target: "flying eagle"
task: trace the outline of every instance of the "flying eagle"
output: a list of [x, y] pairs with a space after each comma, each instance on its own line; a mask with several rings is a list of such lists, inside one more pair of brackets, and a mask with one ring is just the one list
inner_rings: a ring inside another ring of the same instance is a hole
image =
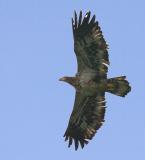
[[95, 15], [91, 16], [91, 11], [87, 12], [83, 19], [82, 16], [82, 11], [80, 11], [79, 18], [75, 11], [74, 16], [74, 20], [72, 17], [72, 25], [74, 41], [74, 51], [76, 55], [77, 59], [78, 69], [77, 74], [73, 77], [64, 77], [59, 79], [60, 81], [64, 81], [70, 84], [75, 88], [76, 92], [74, 106], [69, 122], [67, 129], [64, 135], [65, 141], [69, 141], [68, 147], [70, 147], [74, 140], [75, 150], [77, 150], [79, 145], [83, 148], [94, 136], [96, 132], [102, 125], [104, 121], [105, 107], [106, 102], [105, 99], [105, 92], [109, 92], [118, 96], [124, 97], [131, 89], [127, 80], [125, 76], [116, 77], [107, 79], [107, 74], [109, 62], [108, 53], [108, 45], [107, 45], [97, 21], [95, 19]]

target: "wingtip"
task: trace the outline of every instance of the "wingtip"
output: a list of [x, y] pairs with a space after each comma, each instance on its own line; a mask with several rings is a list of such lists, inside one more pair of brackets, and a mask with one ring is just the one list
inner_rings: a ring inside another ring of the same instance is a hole
[[90, 24], [94, 24], [96, 19], [96, 15], [93, 15], [92, 20], [91, 18]]
[[75, 11], [74, 9], [74, 17], [76, 17], [77, 13], [76, 9]]
[[75, 9], [74, 12], [74, 20], [73, 25], [76, 30], [78, 24], [77, 23], [77, 14]]
[[84, 144], [83, 140], [80, 140], [80, 144], [82, 149], [84, 148]]
[[74, 17], [76, 18], [77, 17], [77, 13], [75, 9], [74, 11]]
[[89, 9], [86, 13], [86, 15], [89, 14], [91, 14], [91, 11]]
[[78, 139], [73, 140], [76, 142], [74, 142], [75, 144], [75, 150], [77, 150], [79, 146], [79, 142]]
[[75, 19], [71, 18], [72, 22], [72, 26], [74, 24], [74, 20]]
[[75, 9], [74, 11], [74, 15], [76, 15], [77, 14]]
[[72, 144], [73, 142], [73, 139], [70, 137], [69, 136], [69, 141], [68, 145], [69, 149]]

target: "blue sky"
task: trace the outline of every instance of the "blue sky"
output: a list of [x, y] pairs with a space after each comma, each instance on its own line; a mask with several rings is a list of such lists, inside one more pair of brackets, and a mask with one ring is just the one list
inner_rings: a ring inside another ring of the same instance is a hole
[[[63, 0], [59, 1], [35, 0], [0, 0], [0, 160], [36, 160], [61, 159], [66, 160], [83, 159], [120, 160], [137, 159], [141, 160], [145, 159], [145, 109], [144, 96], [145, 84], [144, 80], [145, 57], [145, 1], [143, 0], [107, 0], [88, 0], [79, 2]], [[71, 19], [74, 10], [85, 12], [89, 10], [96, 15], [103, 32], [104, 36], [110, 47], [109, 52], [111, 64], [109, 70], [108, 77], [126, 75], [132, 87], [132, 92], [125, 98], [121, 98], [110, 94], [106, 94], [107, 104], [107, 110], [104, 124], [92, 141], [82, 150], [74, 151], [73, 147], [68, 149], [63, 137], [73, 105], [75, 92], [73, 88], [66, 84], [58, 81], [58, 78], [66, 75], [71, 76], [75, 74], [77, 69], [76, 59], [73, 50], [73, 44], [71, 24]]]

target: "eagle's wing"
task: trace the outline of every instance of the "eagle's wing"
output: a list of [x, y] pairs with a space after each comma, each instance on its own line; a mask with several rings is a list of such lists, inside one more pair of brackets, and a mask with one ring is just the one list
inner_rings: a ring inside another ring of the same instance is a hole
[[107, 48], [108, 46], [106, 43], [104, 38], [103, 37], [102, 32], [98, 24], [99, 23], [95, 21], [95, 14], [90, 20], [90, 15], [91, 15], [90, 11], [86, 13], [85, 17], [82, 20], [82, 11], [81, 11], [78, 19], [76, 12], [75, 13], [74, 20], [72, 17], [72, 24], [74, 40], [74, 50], [76, 54], [78, 66], [78, 71], [79, 73], [86, 68], [90, 68], [95, 70], [97, 73], [97, 75], [104, 76], [106, 76], [106, 73], [108, 69], [107, 65], [109, 65], [109, 61]]
[[69, 122], [68, 127], [64, 135], [65, 139], [65, 140], [69, 140], [69, 148], [72, 144], [74, 140], [75, 148], [77, 150], [80, 142], [81, 147], [83, 148], [85, 144], [87, 144], [89, 139], [90, 141], [96, 132], [101, 126], [104, 121], [105, 107], [105, 102], [104, 93], [91, 97], [87, 97], [83, 95], [85, 94], [78, 92], [76, 92], [76, 94], [74, 108], [71, 115]]

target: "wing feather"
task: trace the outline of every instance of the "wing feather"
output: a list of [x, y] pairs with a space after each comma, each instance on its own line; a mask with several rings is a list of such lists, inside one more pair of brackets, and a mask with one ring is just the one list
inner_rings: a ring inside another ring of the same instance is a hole
[[75, 18], [75, 28], [76, 30], [78, 25], [76, 24], [78, 24], [77, 19], [77, 14], [75, 10], [74, 14]]
[[76, 151], [80, 145], [83, 149], [85, 144], [88, 144], [89, 140], [91, 140], [94, 136], [96, 132], [102, 125], [104, 121], [105, 110], [105, 106], [106, 102], [105, 103], [104, 93], [100, 94], [102, 95], [98, 95], [91, 97], [84, 97], [84, 95], [80, 93], [76, 93], [74, 108], [69, 121], [68, 127], [64, 135], [65, 139], [65, 140], [69, 140], [69, 148], [72, 144], [74, 139], [75, 149]]
[[80, 11], [79, 20], [78, 26], [79, 28], [82, 22], [82, 11]]
[[90, 19], [91, 12], [89, 12], [91, 11], [87, 12], [83, 20], [82, 25], [85, 25], [89, 23], [89, 19]]
[[79, 17], [78, 19], [77, 17], [77, 13], [75, 12], [74, 20], [72, 20], [73, 33], [74, 39], [74, 50], [76, 54], [78, 65], [78, 72], [81, 72], [87, 68], [90, 68], [96, 71], [99, 76], [106, 77], [106, 74], [108, 70], [109, 61], [108, 50], [108, 46], [104, 38], [101, 30], [96, 19], [95, 21], [96, 17], [94, 14], [90, 20], [91, 15], [91, 11], [87, 12], [83, 19], [82, 18], [82, 12], [81, 10]]

